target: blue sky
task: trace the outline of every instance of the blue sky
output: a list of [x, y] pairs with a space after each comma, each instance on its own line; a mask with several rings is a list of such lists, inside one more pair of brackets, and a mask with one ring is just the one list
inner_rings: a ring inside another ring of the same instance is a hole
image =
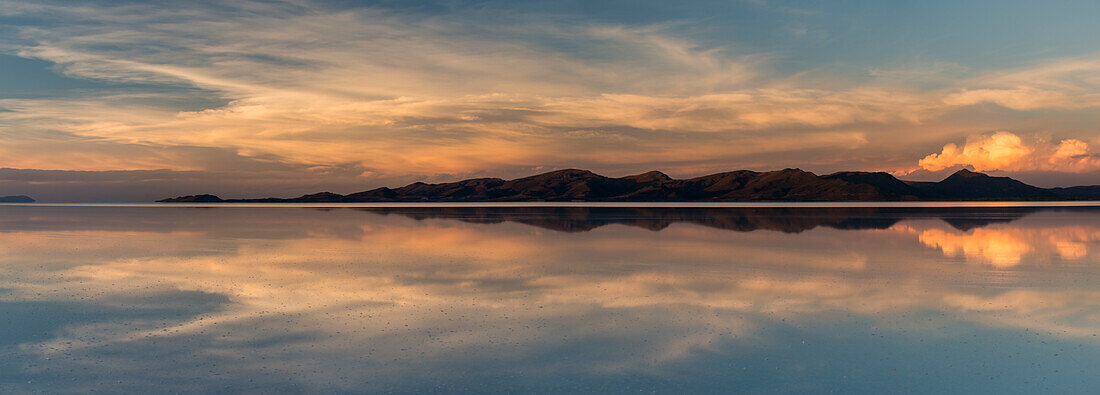
[[0, 194], [31, 194], [48, 201], [93, 200], [147, 200], [173, 194], [208, 192], [228, 196], [290, 195], [323, 190], [346, 193], [378, 186], [482, 176], [512, 177], [572, 166], [615, 176], [660, 169], [680, 178], [744, 167], [761, 171], [794, 166], [821, 173], [840, 170], [889, 171], [904, 178], [935, 179], [964, 166], [1044, 185], [1100, 184], [1098, 113], [1100, 98], [1100, 5], [1090, 2], [1017, 2], [529, 1], [57, 2], [0, 0]]

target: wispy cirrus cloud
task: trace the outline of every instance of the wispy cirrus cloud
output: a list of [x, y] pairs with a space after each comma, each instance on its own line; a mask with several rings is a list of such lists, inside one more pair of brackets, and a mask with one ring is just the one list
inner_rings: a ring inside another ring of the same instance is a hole
[[[466, 176], [516, 176], [549, 167], [577, 167], [622, 174], [660, 168], [679, 176], [741, 167], [762, 168], [801, 166], [824, 172], [853, 166], [869, 170], [891, 170], [908, 166], [929, 147], [986, 129], [1031, 133], [1055, 113], [1071, 112], [1086, 120], [1100, 86], [1089, 72], [1100, 68], [1090, 57], [1055, 59], [1005, 71], [976, 70], [949, 62], [931, 62], [931, 69], [909, 67], [858, 69], [837, 65], [794, 72], [780, 70], [781, 53], [740, 45], [735, 39], [720, 43], [698, 39], [683, 29], [684, 22], [626, 24], [564, 16], [457, 7], [445, 13], [421, 13], [378, 6], [351, 8], [308, 2], [195, 3], [186, 7], [90, 3], [80, 4], [4, 1], [2, 15], [18, 21], [6, 27], [16, 33], [0, 41], [0, 52], [53, 62], [59, 72], [73, 78], [131, 85], [124, 89], [94, 91], [71, 97], [0, 99], [1, 166], [31, 169], [84, 170], [162, 169], [216, 172], [234, 171], [232, 167], [203, 155], [177, 155], [175, 147], [202, 147], [236, 156], [245, 162], [280, 168], [362, 168], [360, 179], [332, 179], [332, 188], [347, 192], [391, 182], [446, 180]], [[1064, 126], [1054, 132], [1085, 143], [1092, 131]], [[1020, 124], [1006, 124], [1001, 117], [1005, 110], [1029, 118]], [[49, 143], [33, 136], [51, 135]]]
[[1049, 108], [1069, 110], [1100, 107], [1100, 56], [1094, 54], [1076, 58], [1050, 60], [1024, 68], [994, 72], [972, 79], [963, 87], [945, 97], [944, 102], [949, 105], [965, 106], [983, 103], [992, 103], [1015, 110], [1036, 110]]
[[[665, 152], [701, 149], [715, 159], [744, 153], [734, 148], [715, 153], [713, 139], [682, 139], [683, 133], [736, 131], [792, 125], [831, 126], [859, 120], [891, 120], [900, 117], [889, 105], [861, 105], [868, 92], [790, 91], [749, 87], [746, 83], [760, 78], [762, 56], [736, 54], [666, 35], [659, 26], [641, 27], [582, 24], [543, 19], [470, 28], [467, 24], [440, 17], [420, 19], [373, 9], [303, 11], [292, 5], [278, 7], [247, 3], [226, 15], [201, 7], [187, 11], [129, 6], [100, 9], [41, 6], [22, 6], [24, 13], [50, 16], [59, 26], [21, 28], [21, 39], [35, 44], [18, 47], [18, 55], [54, 61], [68, 75], [83, 78], [199, 87], [230, 101], [224, 106], [196, 112], [124, 102], [122, 96], [105, 96], [92, 100], [9, 100], [3, 105], [16, 111], [3, 117], [14, 129], [35, 130], [48, 127], [77, 137], [121, 144], [226, 147], [246, 156], [265, 155], [312, 166], [355, 161], [380, 173], [454, 174], [533, 165], [599, 164], [602, 158], [616, 158], [616, 162], [644, 163]], [[83, 164], [83, 169], [149, 168], [154, 166], [191, 170], [167, 159], [127, 157]], [[593, 136], [617, 135], [623, 142], [640, 139], [631, 129], [661, 130], [667, 135], [650, 135], [627, 150], [591, 150]], [[831, 132], [804, 139], [825, 146], [852, 146], [863, 138], [859, 132]], [[759, 136], [726, 135], [723, 142], [755, 147], [760, 152], [799, 149], [790, 145], [770, 144]], [[28, 155], [11, 155], [13, 167], [82, 168]], [[777, 141], [792, 140], [790, 132], [771, 137]], [[85, 23], [59, 25], [78, 18]]]

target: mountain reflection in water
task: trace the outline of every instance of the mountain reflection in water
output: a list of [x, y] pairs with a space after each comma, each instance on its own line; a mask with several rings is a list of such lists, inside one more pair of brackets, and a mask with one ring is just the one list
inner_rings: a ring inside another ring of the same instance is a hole
[[[587, 231], [610, 224], [620, 224], [654, 230], [661, 230], [674, 223], [682, 222], [735, 231], [773, 230], [789, 233], [796, 233], [822, 226], [840, 229], [886, 229], [904, 219], [938, 218], [963, 231], [993, 223], [1011, 221], [1044, 208], [1032, 207], [924, 208], [916, 207], [877, 208], [873, 207], [811, 208], [686, 208], [544, 207], [373, 207], [354, 209], [373, 213], [402, 215], [418, 219], [443, 218], [475, 223], [517, 222], [557, 231], [572, 232]], [[1092, 211], [1091, 207], [1057, 208], [1063, 210]]]
[[378, 392], [383, 391], [594, 392], [865, 391], [968, 392], [1086, 391], [1100, 384], [1091, 367], [1100, 361], [1100, 284], [1100, 210], [1089, 208], [520, 208], [357, 208], [9, 207], [0, 208], [0, 389], [13, 392], [140, 391]]

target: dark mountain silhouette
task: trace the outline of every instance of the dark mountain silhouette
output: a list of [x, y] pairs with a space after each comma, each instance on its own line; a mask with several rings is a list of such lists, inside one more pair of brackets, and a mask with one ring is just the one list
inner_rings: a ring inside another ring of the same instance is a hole
[[963, 169], [953, 174], [940, 182], [929, 185], [921, 190], [929, 197], [950, 200], [999, 199], [1021, 199], [1025, 200], [1042, 199], [1057, 199], [1063, 197], [1049, 190], [1032, 186], [1008, 177], [995, 177]]
[[198, 195], [192, 195], [183, 197], [179, 197], [171, 199], [164, 199], [157, 202], [189, 202], [208, 203], [223, 202], [224, 200], [215, 195], [207, 194], [202, 194]]
[[517, 179], [481, 178], [449, 183], [431, 184], [419, 182], [395, 189], [386, 187], [346, 195], [324, 192], [294, 198], [234, 199], [223, 200], [214, 195], [198, 195], [164, 199], [159, 202], [483, 202], [587, 201], [592, 202], [714, 202], [765, 201], [793, 202], [854, 201], [986, 200], [1071, 200], [1100, 199], [1100, 186], [1045, 189], [1031, 186], [1007, 177], [994, 177], [966, 170], [961, 170], [939, 182], [904, 182], [885, 172], [840, 172], [822, 176], [798, 169], [788, 169], [766, 172], [742, 170], [678, 180], [656, 171], [618, 178], [610, 178], [586, 170], [566, 169]]
[[1093, 199], [1100, 196], [1100, 185], [1093, 185], [1091, 186], [1080, 186], [1061, 188], [1062, 187], [1048, 189], [1048, 191], [1063, 198], [1078, 199], [1082, 198], [1089, 199]]
[[31, 203], [35, 202], [35, 199], [22, 195], [15, 196], [4, 196], [0, 197], [0, 203]]

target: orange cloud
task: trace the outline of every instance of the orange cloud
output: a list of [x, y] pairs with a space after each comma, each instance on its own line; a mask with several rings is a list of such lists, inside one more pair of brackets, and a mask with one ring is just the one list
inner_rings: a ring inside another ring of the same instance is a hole
[[936, 171], [958, 165], [969, 165], [980, 171], [991, 170], [1003, 170], [1007, 169], [1031, 155], [1033, 150], [1025, 145], [1018, 136], [1007, 132], [998, 132], [992, 135], [968, 139], [965, 145], [961, 148], [954, 144], [947, 144], [939, 154], [930, 154], [919, 161], [919, 166], [927, 170]]
[[1009, 132], [1001, 131], [992, 134], [969, 137], [962, 148], [952, 142], [944, 146], [941, 152], [930, 154], [917, 162], [919, 167], [931, 171], [937, 171], [957, 166], [970, 166], [979, 171], [1027, 171], [1038, 170], [1072, 172], [1082, 172], [1100, 169], [1100, 158], [1092, 153], [1088, 144], [1083, 141], [1075, 139], [1062, 140], [1056, 147], [1039, 143], [1029, 145], [1017, 135]]

